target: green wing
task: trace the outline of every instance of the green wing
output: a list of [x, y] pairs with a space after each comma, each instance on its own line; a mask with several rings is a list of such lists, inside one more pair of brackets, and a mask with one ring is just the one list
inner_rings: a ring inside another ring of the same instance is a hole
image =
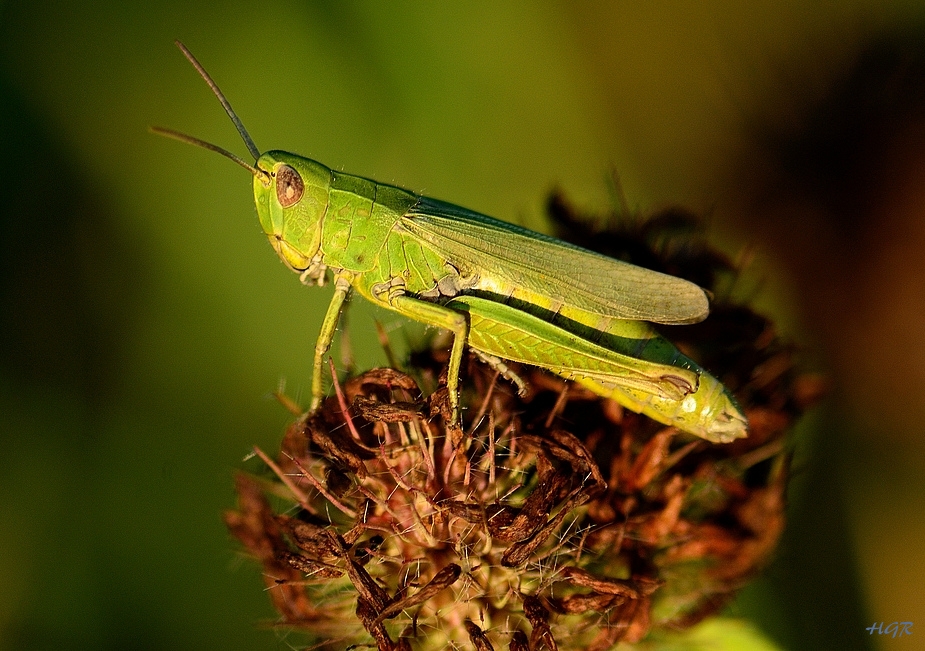
[[691, 282], [607, 257], [547, 236], [470, 211], [455, 205], [422, 196], [402, 219], [402, 226], [452, 263], [500, 286], [532, 292], [589, 312], [620, 319], [670, 324], [696, 323], [707, 317], [709, 306], [705, 291]]

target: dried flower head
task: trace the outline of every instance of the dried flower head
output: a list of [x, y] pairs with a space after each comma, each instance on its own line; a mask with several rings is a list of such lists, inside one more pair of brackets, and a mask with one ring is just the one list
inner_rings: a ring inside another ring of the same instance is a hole
[[820, 379], [795, 372], [792, 347], [780, 341], [768, 319], [726, 299], [736, 272], [730, 260], [703, 244], [699, 221], [681, 210], [595, 228], [556, 194], [549, 208], [565, 239], [647, 267], [690, 279], [717, 294], [710, 318], [702, 324], [671, 329], [670, 338], [735, 392], [750, 420], [749, 438], [716, 446], [657, 423], [537, 369], [517, 368], [532, 390], [524, 399], [489, 367], [472, 357], [464, 378], [462, 403], [468, 407], [465, 432], [449, 426], [446, 388], [437, 388], [448, 352], [439, 346], [415, 352], [404, 369], [379, 368], [349, 379], [314, 415], [303, 415], [289, 427], [275, 460], [258, 451], [273, 475], [238, 475], [239, 508], [225, 515], [230, 530], [263, 565], [269, 594], [281, 617], [279, 624], [312, 632], [318, 648], [437, 649], [602, 650], [689, 627], [720, 610], [770, 556], [783, 529], [788, 458], [782, 436], [821, 391]]

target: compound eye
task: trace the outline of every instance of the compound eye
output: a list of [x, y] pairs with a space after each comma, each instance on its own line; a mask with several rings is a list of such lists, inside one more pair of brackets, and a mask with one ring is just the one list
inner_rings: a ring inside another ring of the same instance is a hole
[[279, 202], [283, 208], [288, 208], [299, 202], [303, 195], [304, 191], [304, 183], [298, 172], [293, 168], [287, 165], [281, 165], [276, 172], [276, 185], [277, 197]]

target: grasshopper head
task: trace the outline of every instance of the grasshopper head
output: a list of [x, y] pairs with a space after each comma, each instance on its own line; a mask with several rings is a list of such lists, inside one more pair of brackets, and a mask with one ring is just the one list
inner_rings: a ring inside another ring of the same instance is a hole
[[265, 173], [254, 175], [254, 196], [260, 223], [274, 249], [287, 266], [296, 271], [305, 271], [320, 247], [321, 237], [321, 220], [327, 207], [331, 177], [330, 169], [315, 161], [282, 151], [271, 151], [261, 155], [256, 163], [256, 168]]
[[296, 271], [303, 271], [309, 268], [320, 247], [321, 237], [321, 222], [327, 207], [332, 174], [330, 169], [315, 161], [282, 151], [270, 151], [262, 155], [228, 101], [210, 76], [187, 48], [181, 42], [175, 41], [178, 47], [218, 98], [256, 163], [252, 165], [226, 149], [175, 130], [158, 127], [150, 128], [155, 133], [218, 153], [246, 169], [253, 175], [255, 199], [260, 222], [274, 249], [287, 266]]

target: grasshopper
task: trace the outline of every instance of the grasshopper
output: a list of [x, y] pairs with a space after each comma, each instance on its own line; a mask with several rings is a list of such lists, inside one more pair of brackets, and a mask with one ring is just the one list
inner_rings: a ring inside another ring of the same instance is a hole
[[277, 255], [306, 284], [322, 285], [330, 274], [335, 289], [314, 348], [311, 410], [316, 409], [323, 397], [322, 362], [332, 342], [345, 300], [354, 291], [373, 303], [423, 323], [450, 331], [454, 336], [447, 369], [447, 387], [454, 424], [461, 421], [458, 393], [461, 362], [467, 346], [523, 387], [523, 382], [507, 370], [503, 359], [542, 367], [653, 419], [716, 443], [747, 436], [747, 421], [726, 387], [656, 332], [650, 324], [690, 324], [706, 319], [709, 309], [706, 293], [694, 283], [603, 256], [568, 243], [391, 185], [332, 170], [321, 163], [284, 151], [260, 152], [215, 82], [182, 43], [176, 43], [219, 99], [256, 162], [252, 165], [221, 147], [169, 129], [154, 127], [153, 132], [220, 153], [251, 172], [259, 221]]

